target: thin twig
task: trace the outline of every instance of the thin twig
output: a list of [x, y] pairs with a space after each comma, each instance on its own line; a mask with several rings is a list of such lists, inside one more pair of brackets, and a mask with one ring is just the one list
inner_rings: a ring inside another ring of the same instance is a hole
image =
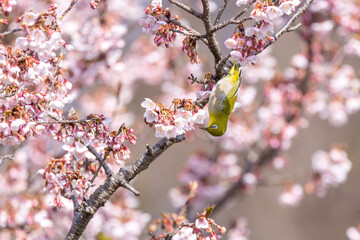
[[186, 5], [175, 0], [169, 0], [169, 2], [175, 5], [192, 15], [200, 19], [202, 18], [202, 14], [201, 14], [194, 9], [189, 7], [189, 6]]
[[78, 1], [79, 0], [72, 0], [69, 6], [59, 18], [59, 20], [62, 20], [74, 6]]
[[174, 19], [169, 19], [170, 22], [186, 30], [187, 32], [182, 31], [177, 29], [171, 29], [170, 31], [176, 32], [178, 33], [192, 37], [193, 37], [196, 39], [200, 39], [204, 44], [208, 45], [208, 42], [206, 38], [207, 35], [202, 35], [194, 29], [193, 29], [190, 27], [185, 25], [178, 21]]
[[87, 145], [82, 142], [84, 141], [81, 141], [82, 144], [87, 147], [87, 148], [96, 158], [102, 165], [103, 168], [105, 172], [108, 177], [112, 175], [113, 174], [111, 170], [107, 164], [105, 162], [106, 159], [103, 159], [100, 155], [91, 145]]
[[39, 124], [67, 124], [84, 123], [88, 123], [93, 122], [92, 120], [84, 119], [79, 119], [75, 120], [63, 120], [47, 121], [34, 121], [34, 123]]
[[168, 234], [165, 236], [165, 240], [171, 240], [173, 236], [177, 234], [183, 227], [193, 227], [194, 225], [194, 223], [184, 222], [182, 222], [173, 232]]
[[13, 93], [2, 95], [1, 94], [0, 99], [5, 99], [13, 96], [16, 95], [17, 92], [11, 92]]
[[[90, 181], [90, 182], [92, 185], [95, 180], [101, 169], [103, 165], [101, 161], [98, 167], [91, 180]], [[104, 158], [102, 158], [106, 160], [108, 155], [108, 152], [105, 152]]]
[[192, 33], [198, 36], [199, 37], [202, 35], [194, 29], [188, 26], [187, 26], [180, 22], [172, 18], [170, 18], [169, 21], [174, 24], [186, 30], [190, 33]]
[[125, 181], [123, 181], [121, 185], [123, 187], [127, 189], [133, 193], [134, 195], [139, 196], [140, 194], [140, 192], [138, 191], [131, 185], [127, 182]]
[[251, 5], [257, 1], [255, 0], [253, 0], [247, 4], [245, 8], [243, 8], [243, 10], [238, 13], [238, 14], [234, 16], [234, 19], [238, 19], [240, 17], [245, 13], [246, 13]]
[[211, 32], [217, 31], [231, 24], [235, 24], [238, 25], [250, 20], [254, 20], [253, 19], [252, 17], [246, 17], [240, 20], [232, 19], [231, 19], [215, 26], [212, 28]]
[[2, 33], [0, 33], [0, 37], [1, 37], [17, 32], [22, 31], [22, 29], [13, 29]]
[[306, 0], [303, 4], [289, 20], [277, 33], [273, 35], [274, 41], [268, 41], [264, 48], [264, 49], [266, 48], [275, 42], [285, 33], [293, 31], [299, 28], [301, 25], [298, 24], [294, 26], [290, 26], [310, 7], [311, 3], [315, 0]]
[[224, 11], [226, 8], [227, 4], [229, 0], [224, 0], [223, 4], [219, 10], [219, 11], [214, 22], [214, 25], [218, 24]]
[[[74, 207], [74, 214], [75, 212], [75, 208], [76, 210], [79, 206], [79, 203], [76, 196], [74, 195], [76, 194], [72, 194], [71, 197]], [[70, 185], [71, 191], [75, 190], [74, 189], [74, 185], [73, 181]]]
[[6, 155], [0, 156], [0, 161], [3, 161], [5, 159], [14, 160], [14, 155], [10, 154], [8, 155]]
[[216, 31], [225, 27], [229, 25], [230, 24], [239, 24], [252, 19], [251, 17], [247, 17], [240, 20], [236, 20], [239, 18], [245, 13], [248, 12], [249, 8], [255, 1], [256, 0], [254, 0], [252, 1], [246, 5], [246, 7], [242, 9], [239, 13], [232, 18], [220, 24], [218, 23], [219, 21], [214, 24], [214, 26], [211, 30], [211, 32]]
[[202, 36], [186, 31], [183, 31], [178, 29], [170, 29], [170, 31], [174, 32], [188, 36], [192, 37], [193, 38], [198, 39]]

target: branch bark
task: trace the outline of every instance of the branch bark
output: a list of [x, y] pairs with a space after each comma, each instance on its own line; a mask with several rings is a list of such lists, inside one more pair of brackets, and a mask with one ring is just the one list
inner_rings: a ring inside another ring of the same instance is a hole
[[218, 21], [219, 23], [221, 17], [223, 13], [226, 8], [227, 4], [229, 0], [224, 0], [223, 4], [219, 10], [219, 11], [216, 18], [214, 22], [214, 25], [218, 24]]
[[[201, 21], [202, 19], [205, 28], [206, 34], [206, 38], [208, 42], [208, 47], [211, 53], [213, 54], [215, 62], [215, 66], [221, 59], [222, 58], [220, 49], [219, 44], [216, 37], [216, 33], [214, 30], [212, 33], [213, 26], [211, 22], [210, 9], [209, 2], [206, 0], [201, 0], [203, 7], [203, 11]], [[219, 80], [223, 74], [222, 70], [218, 68], [214, 68], [216, 69], [215, 75]]]

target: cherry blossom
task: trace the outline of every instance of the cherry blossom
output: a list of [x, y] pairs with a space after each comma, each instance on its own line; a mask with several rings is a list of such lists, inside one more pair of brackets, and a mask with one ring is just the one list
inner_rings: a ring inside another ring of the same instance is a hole
[[246, 218], [237, 218], [234, 225], [228, 232], [228, 239], [231, 240], [248, 240], [250, 236], [251, 233], [249, 229], [248, 228], [248, 222]]
[[347, 153], [342, 149], [337, 147], [333, 147], [328, 153], [322, 150], [319, 150], [313, 154], [312, 159], [312, 166], [314, 173], [312, 180], [309, 181], [306, 188], [308, 192], [315, 192], [318, 196], [323, 197], [326, 193], [329, 187], [335, 187], [345, 182], [348, 174], [352, 166], [352, 162], [348, 158]]
[[173, 138], [184, 133], [195, 129], [195, 125], [199, 124], [203, 124], [206, 117], [206, 112], [194, 105], [193, 101], [190, 99], [174, 99], [172, 104], [170, 108], [166, 108], [163, 104], [157, 104], [150, 99], [146, 98], [142, 103], [141, 106], [147, 109], [144, 114], [145, 121], [150, 127], [154, 126], [156, 131], [155, 134], [156, 137], [164, 137]]
[[284, 206], [291, 206], [293, 207], [299, 205], [304, 195], [303, 192], [303, 188], [301, 185], [289, 183], [287, 184], [285, 184], [284, 188], [278, 198], [279, 203]]
[[147, 15], [147, 19], [140, 19], [138, 23], [143, 27], [143, 32], [147, 34], [155, 35], [154, 42], [157, 46], [173, 47], [173, 43], [176, 38], [176, 33], [172, 30], [180, 28], [169, 21], [169, 9], [164, 10], [162, 7], [161, 1], [151, 1], [149, 5], [145, 10], [145, 12]]
[[349, 240], [359, 240], [360, 238], [360, 232], [358, 228], [354, 227], [349, 227], [346, 231], [346, 235]]

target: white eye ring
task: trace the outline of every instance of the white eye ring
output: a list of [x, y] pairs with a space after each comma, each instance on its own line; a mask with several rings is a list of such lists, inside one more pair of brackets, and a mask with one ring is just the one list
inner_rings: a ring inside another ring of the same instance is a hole
[[213, 129], [218, 129], [218, 126], [215, 124], [214, 124], [210, 127]]

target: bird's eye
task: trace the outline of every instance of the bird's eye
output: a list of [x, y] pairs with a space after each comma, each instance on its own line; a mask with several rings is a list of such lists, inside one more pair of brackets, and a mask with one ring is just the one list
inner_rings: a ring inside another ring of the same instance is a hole
[[217, 129], [219, 127], [215, 124], [214, 124], [210, 127], [213, 129]]

